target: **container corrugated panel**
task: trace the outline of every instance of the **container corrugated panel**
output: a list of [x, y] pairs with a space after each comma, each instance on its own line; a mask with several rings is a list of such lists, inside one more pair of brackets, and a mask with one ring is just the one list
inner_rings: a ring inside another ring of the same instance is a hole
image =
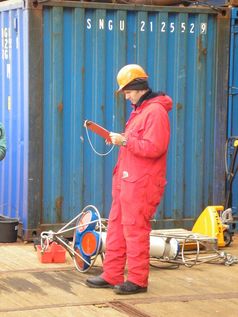
[[[229, 101], [228, 122], [228, 137], [234, 136], [238, 137], [238, 71], [237, 73], [238, 67], [238, 9], [232, 8], [231, 25], [231, 36], [230, 61], [229, 84]], [[232, 189], [232, 206], [235, 214], [237, 215], [238, 211], [238, 175], [237, 173], [233, 180]], [[235, 169], [238, 166], [236, 161]]]
[[42, 109], [41, 66], [42, 58], [40, 53], [42, 46], [41, 32], [42, 26], [41, 20], [42, 12], [38, 10], [30, 10], [24, 7], [22, 1], [5, 1], [0, 4], [0, 50], [1, 54], [0, 65], [0, 119], [3, 123], [6, 130], [7, 146], [7, 153], [5, 158], [0, 164], [0, 184], [1, 188], [0, 199], [0, 213], [7, 216], [20, 218], [19, 219], [26, 236], [28, 228], [31, 236], [38, 225], [41, 213], [41, 204], [42, 196], [41, 191], [42, 167], [42, 151], [41, 147], [42, 141], [41, 117]]
[[17, 8], [13, 10], [8, 10], [0, 12], [0, 23], [1, 41], [0, 46], [1, 56], [0, 67], [1, 71], [0, 82], [1, 91], [0, 102], [0, 120], [5, 125], [7, 140], [7, 154], [5, 158], [1, 163], [0, 177], [1, 187], [0, 213], [12, 217], [19, 217], [23, 222], [26, 218], [27, 202], [25, 199], [27, 196], [27, 188], [25, 180], [28, 172], [27, 158], [28, 148], [28, 103], [27, 96], [28, 92], [23, 70], [26, 65], [26, 59], [24, 56], [24, 51], [23, 42], [21, 38], [25, 36], [24, 31], [24, 21], [22, 8]]
[[[86, 136], [82, 121], [89, 119], [97, 122], [111, 131], [121, 132], [131, 109], [123, 100], [122, 96], [116, 94], [116, 75], [120, 67], [128, 63], [140, 63], [148, 72], [152, 89], [165, 91], [174, 99], [174, 108], [170, 115], [172, 131], [168, 162], [168, 184], [164, 200], [159, 209], [156, 216], [162, 227], [178, 225], [189, 226], [200, 213], [207, 204], [220, 203], [224, 193], [224, 188], [216, 189], [216, 182], [221, 180], [221, 171], [216, 170], [216, 152], [225, 145], [216, 143], [219, 137], [225, 141], [226, 104], [219, 105], [217, 99], [218, 47], [223, 35], [218, 30], [218, 24], [227, 20], [219, 16], [214, 11], [171, 8], [159, 8], [135, 10], [125, 7], [116, 10], [99, 6], [95, 8], [78, 4], [71, 7], [64, 6], [44, 7], [44, 165], [44, 208], [43, 215], [44, 223], [52, 223], [64, 222], [71, 218], [87, 204], [95, 204], [105, 218], [109, 214], [111, 199], [111, 175], [116, 156], [116, 150], [104, 158], [93, 153]], [[92, 142], [98, 152], [103, 153], [109, 150], [97, 135], [91, 135]], [[220, 115], [224, 118], [223, 126], [216, 127]], [[224, 168], [221, 182], [224, 187]], [[227, 68], [223, 78], [227, 82]]]
[[[97, 156], [90, 147], [83, 125], [84, 119], [92, 119], [112, 131], [121, 132], [132, 108], [117, 93], [116, 74], [121, 67], [128, 63], [139, 63], [149, 72], [152, 90], [164, 90], [174, 99], [174, 107], [170, 115], [172, 133], [168, 159], [168, 184], [165, 196], [156, 215], [160, 227], [190, 226], [207, 204], [220, 204], [224, 197], [224, 162], [220, 155], [225, 144], [229, 33], [229, 16], [222, 16], [217, 11], [206, 8], [161, 7], [72, 2], [48, 2], [38, 6], [31, 5], [31, 1], [14, 1], [9, 6], [7, 1], [0, 5], [1, 27], [1, 53], [4, 49], [10, 33], [9, 48], [10, 63], [1, 55], [1, 120], [6, 126], [8, 141], [8, 154], [0, 166], [1, 194], [1, 213], [19, 217], [23, 224], [23, 234], [26, 239], [30, 238], [40, 229], [51, 228], [71, 220], [87, 203], [96, 205], [104, 218], [108, 216], [111, 202], [111, 177], [117, 154], [116, 149], [106, 156]], [[90, 134], [92, 143], [98, 152], [103, 153], [109, 150], [100, 137]], [[10, 67], [11, 72], [10, 79], [8, 75]]]

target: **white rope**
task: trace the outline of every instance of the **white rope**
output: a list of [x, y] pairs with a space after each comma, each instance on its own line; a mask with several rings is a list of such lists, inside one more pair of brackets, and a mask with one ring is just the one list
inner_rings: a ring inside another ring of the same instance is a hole
[[100, 156], [105, 156], [107, 155], [114, 149], [115, 145], [112, 146], [108, 152], [104, 153], [99, 153], [94, 147], [89, 136], [87, 125], [85, 126], [86, 132], [86, 134], [90, 145], [95, 154], [99, 155]]

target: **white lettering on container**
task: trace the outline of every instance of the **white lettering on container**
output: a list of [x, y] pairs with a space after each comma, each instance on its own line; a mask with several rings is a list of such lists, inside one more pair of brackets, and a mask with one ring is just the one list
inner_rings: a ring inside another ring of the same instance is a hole
[[99, 19], [99, 29], [104, 29], [104, 19]]
[[124, 31], [125, 29], [125, 21], [124, 20], [120, 20], [119, 26], [120, 26], [119, 30], [120, 28], [120, 31]]
[[110, 20], [108, 22], [108, 28], [110, 31], [113, 30], [113, 22], [114, 21]]
[[[138, 31], [141, 32], [152, 32], [156, 31], [162, 33], [167, 33], [165, 32], [173, 33], [177, 32], [178, 33], [185, 33], [188, 31], [189, 34], [193, 34], [198, 33], [203, 34], [207, 34], [207, 23], [204, 22], [195, 24], [194, 22], [190, 23], [185, 22], [177, 23], [174, 21], [163, 21], [159, 22], [142, 20], [139, 22]], [[126, 24], [125, 20], [115, 21], [111, 19], [107, 20], [103, 18], [99, 18], [94, 25], [100, 30], [107, 30], [111, 31], [115, 29], [121, 31], [126, 31]], [[86, 18], [86, 29], [91, 30], [93, 21], [91, 18]], [[2, 31], [2, 41], [8, 37], [8, 31]], [[9, 41], [5, 45], [5, 46], [9, 45]], [[3, 54], [7, 54], [6, 52]]]
[[92, 25], [91, 27], [91, 19], [87, 19], [87, 29], [91, 29]]

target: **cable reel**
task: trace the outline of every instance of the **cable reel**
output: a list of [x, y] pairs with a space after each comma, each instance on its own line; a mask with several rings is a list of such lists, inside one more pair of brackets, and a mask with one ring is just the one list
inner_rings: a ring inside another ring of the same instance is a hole
[[[57, 232], [49, 231], [45, 231], [41, 233], [41, 247], [43, 253], [49, 247], [50, 243], [54, 241], [61, 245], [68, 251], [74, 262], [75, 267], [78, 271], [83, 273], [88, 271], [94, 264], [98, 255], [101, 253], [102, 247], [102, 228], [103, 226], [101, 217], [99, 212], [97, 208], [92, 205], [87, 205], [78, 215], [65, 225]], [[63, 236], [67, 234], [73, 231], [73, 241], [71, 242]]]

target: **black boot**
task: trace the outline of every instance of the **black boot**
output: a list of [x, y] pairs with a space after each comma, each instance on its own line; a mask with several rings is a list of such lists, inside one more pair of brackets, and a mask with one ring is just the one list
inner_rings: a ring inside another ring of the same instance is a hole
[[86, 285], [92, 288], [112, 288], [115, 286], [111, 284], [106, 281], [100, 276], [95, 276], [97, 277], [92, 277], [87, 279], [86, 281]]
[[117, 284], [114, 288], [114, 292], [118, 294], [126, 295], [139, 293], [143, 292], [147, 292], [147, 287], [142, 287], [129, 281], [127, 281], [122, 284], [118, 285]]

